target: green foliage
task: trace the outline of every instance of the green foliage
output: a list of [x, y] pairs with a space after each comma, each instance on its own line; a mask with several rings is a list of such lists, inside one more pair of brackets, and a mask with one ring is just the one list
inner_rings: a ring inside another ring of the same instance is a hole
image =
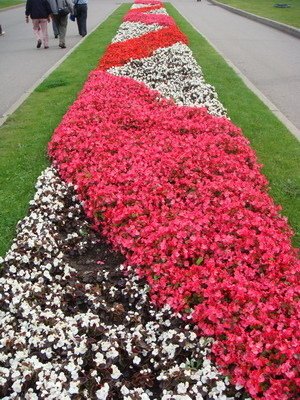
[[201, 359], [198, 360], [194, 359], [190, 359], [192, 360], [187, 360], [186, 365], [185, 364], [186, 369], [195, 370], [195, 371], [199, 370], [202, 366], [203, 364], [203, 360]]
[[203, 257], [199, 257], [195, 262], [197, 266], [198, 265], [199, 266], [203, 261], [204, 260]]

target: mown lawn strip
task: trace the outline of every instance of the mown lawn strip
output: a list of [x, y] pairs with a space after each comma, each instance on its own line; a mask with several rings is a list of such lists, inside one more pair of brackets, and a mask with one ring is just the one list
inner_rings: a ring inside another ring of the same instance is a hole
[[[297, 0], [282, 1], [270, 0], [253, 0], [249, 1], [239, 0], [217, 0], [221, 3], [243, 10], [259, 16], [292, 26], [300, 28], [300, 2]], [[290, 7], [282, 8], [284, 7], [275, 7], [276, 4], [283, 5], [289, 5]]]
[[[18, 5], [24, 4], [25, 6], [25, 1], [19, 0], [0, 0], [0, 9], [8, 8], [13, 6]], [[5, 21], [1, 21], [2, 24], [6, 22]]]

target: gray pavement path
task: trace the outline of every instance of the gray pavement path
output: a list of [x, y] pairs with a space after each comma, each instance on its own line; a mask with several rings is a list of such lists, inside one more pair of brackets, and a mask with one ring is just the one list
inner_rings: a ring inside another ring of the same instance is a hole
[[[49, 37], [50, 37], [49, 49], [37, 49], [35, 39], [32, 30], [32, 23], [25, 24], [25, 5], [0, 12], [0, 21], [5, 31], [5, 35], [0, 37], [0, 124], [6, 114], [12, 112], [16, 107], [26, 96], [37, 82], [54, 66], [67, 55], [72, 48], [83, 39], [78, 35], [77, 24], [69, 20], [68, 24], [66, 41], [67, 49], [62, 49], [58, 47], [58, 39], [54, 39], [51, 22], [48, 26]], [[105, 0], [89, 0], [88, 17], [88, 32], [91, 32], [97, 25], [105, 20], [123, 1]]]
[[294, 126], [295, 130], [294, 135], [300, 134], [300, 40], [283, 32], [233, 13], [213, 4], [206, 0], [199, 1], [193, 0], [171, 0], [171, 2], [178, 10], [226, 59], [230, 61], [248, 82], [258, 89], [256, 93], [260, 93], [270, 102], [270, 108], [279, 115], [283, 115], [282, 119], [290, 129]]

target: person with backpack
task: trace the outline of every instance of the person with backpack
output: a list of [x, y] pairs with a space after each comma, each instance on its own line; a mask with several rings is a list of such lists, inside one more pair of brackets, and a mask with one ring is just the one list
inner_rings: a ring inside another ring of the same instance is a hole
[[26, 23], [29, 23], [29, 17], [31, 18], [33, 26], [33, 31], [36, 38], [37, 39], [37, 43], [36, 47], [39, 48], [44, 44], [44, 48], [47, 49], [49, 48], [49, 44], [48, 31], [47, 25], [50, 20], [51, 10], [47, 0], [27, 0], [25, 10]]
[[65, 48], [66, 48], [65, 40], [67, 28], [68, 20], [68, 15], [69, 13], [73, 14], [73, 4], [71, 0], [48, 0], [52, 13], [52, 18], [58, 30], [59, 43], [59, 47], [64, 49]]

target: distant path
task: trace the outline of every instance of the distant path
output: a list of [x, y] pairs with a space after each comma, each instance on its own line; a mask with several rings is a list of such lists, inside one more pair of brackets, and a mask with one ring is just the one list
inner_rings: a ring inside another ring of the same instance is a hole
[[[69, 20], [68, 24], [66, 41], [67, 49], [60, 49], [58, 46], [58, 39], [54, 39], [51, 22], [48, 26], [48, 31], [50, 34], [50, 48], [46, 50], [42, 48], [38, 50], [35, 46], [35, 41], [32, 30], [32, 23], [26, 24], [24, 16], [25, 10], [25, 6], [21, 5], [20, 7], [0, 11], [0, 21], [5, 31], [5, 35], [0, 37], [0, 125], [1, 123], [1, 118], [19, 102], [20, 98], [24, 98], [33, 85], [52, 67], [68, 53], [82, 38], [78, 35], [77, 24]], [[108, 17], [122, 2], [113, 0], [89, 0], [88, 19], [88, 32], [89, 32]]]
[[171, 0], [171, 2], [186, 19], [201, 33], [254, 85], [300, 132], [300, 39], [294, 37], [272, 28], [230, 12], [205, 0], [200, 1], [192, 0]]

